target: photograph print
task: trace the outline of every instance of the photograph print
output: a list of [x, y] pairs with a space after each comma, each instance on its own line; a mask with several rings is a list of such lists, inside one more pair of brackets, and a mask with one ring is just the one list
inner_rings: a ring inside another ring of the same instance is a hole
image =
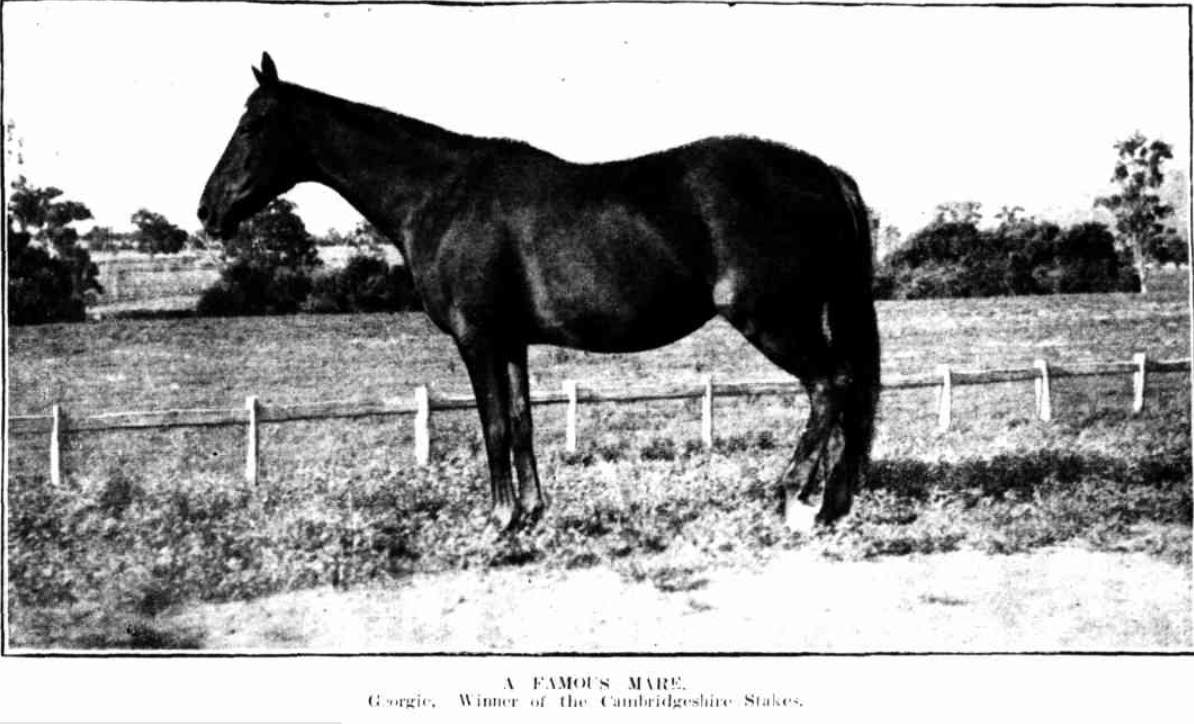
[[957, 7], [619, 3], [525, 5], [5, 2], [3, 12], [5, 252], [5, 654], [548, 654], [1171, 653], [1191, 650], [1190, 7]]

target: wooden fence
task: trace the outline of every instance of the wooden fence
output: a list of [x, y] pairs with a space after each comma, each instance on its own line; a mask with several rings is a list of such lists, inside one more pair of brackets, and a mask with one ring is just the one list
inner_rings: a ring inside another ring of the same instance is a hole
[[[245, 475], [250, 484], [257, 481], [259, 470], [259, 431], [262, 423], [400, 415], [413, 415], [415, 460], [422, 466], [430, 462], [431, 418], [432, 411], [474, 409], [473, 395], [441, 394], [422, 384], [414, 389], [413, 397], [369, 401], [308, 403], [283, 405], [261, 403], [254, 395], [247, 398], [243, 408], [119, 412], [69, 416], [56, 404], [49, 415], [18, 415], [9, 417], [9, 433], [17, 435], [48, 434], [51, 483], [62, 483], [61, 441], [65, 433], [153, 428], [246, 425]], [[1190, 372], [1190, 359], [1148, 361], [1142, 352], [1128, 362], [1052, 365], [1038, 358], [1032, 367], [982, 370], [956, 370], [944, 365], [932, 374], [886, 376], [882, 385], [885, 390], [937, 387], [937, 430], [948, 430], [953, 418], [954, 388], [958, 386], [1034, 381], [1036, 417], [1045, 421], [1052, 420], [1050, 382], [1058, 378], [1131, 374], [1133, 382], [1133, 414], [1144, 410], [1147, 373]], [[566, 405], [565, 447], [570, 453], [577, 450], [578, 408], [583, 403], [701, 399], [700, 435], [705, 448], [712, 448], [714, 437], [714, 398], [792, 394], [803, 390], [795, 379], [763, 381], [720, 381], [706, 375], [700, 383], [660, 385], [640, 388], [601, 389], [580, 385], [574, 380], [565, 380], [559, 392], [533, 391], [531, 397], [532, 405]]]

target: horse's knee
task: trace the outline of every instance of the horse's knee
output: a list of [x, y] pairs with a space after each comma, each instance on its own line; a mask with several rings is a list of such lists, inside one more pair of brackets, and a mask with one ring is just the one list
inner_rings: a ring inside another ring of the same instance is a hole
[[484, 421], [483, 432], [488, 441], [500, 449], [508, 447], [510, 440], [510, 426], [507, 420], [503, 419], [500, 415], [492, 415], [490, 418]]

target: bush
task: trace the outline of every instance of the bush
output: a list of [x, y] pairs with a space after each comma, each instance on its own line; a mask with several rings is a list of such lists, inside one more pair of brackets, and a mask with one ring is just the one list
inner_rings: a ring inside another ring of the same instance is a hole
[[1165, 233], [1149, 240], [1145, 247], [1145, 252], [1148, 257], [1159, 264], [1188, 264], [1190, 259], [1188, 242], [1178, 234], [1170, 230]]
[[226, 268], [216, 284], [204, 291], [196, 309], [198, 316], [241, 316], [290, 314], [302, 311], [317, 313], [347, 313], [414, 310], [421, 308], [409, 271], [403, 266], [390, 266], [383, 260], [369, 256], [358, 256], [351, 259], [345, 268], [337, 271], [320, 271], [313, 276], [305, 269], [286, 266], [271, 266], [267, 260], [260, 257], [239, 259]]
[[243, 259], [228, 266], [217, 283], [202, 293], [195, 312], [200, 316], [237, 316], [290, 314], [299, 311], [306, 301], [312, 287], [311, 279], [304, 270], [283, 266], [270, 266], [258, 259]]
[[91, 213], [82, 203], [60, 199], [62, 190], [52, 187], [42, 188], [31, 186], [22, 175], [13, 184], [8, 204], [6, 244], [8, 267], [8, 323], [15, 325], [81, 321], [85, 318], [85, 307], [103, 290], [98, 281], [98, 269], [85, 249], [78, 245], [78, 233], [70, 224], [91, 218]]
[[59, 258], [53, 257], [40, 248], [30, 247], [12, 262], [8, 287], [8, 300], [9, 322], [14, 325], [37, 324], [64, 321], [82, 321], [85, 317], [85, 306], [83, 298], [75, 293], [72, 270], [66, 262]]
[[357, 312], [402, 311], [419, 309], [421, 305], [408, 268], [400, 265], [390, 266], [383, 259], [366, 255], [358, 255], [351, 258], [343, 270], [324, 272], [315, 278], [310, 297], [304, 307], [306, 311], [325, 313]]
[[1006, 222], [995, 229], [980, 230], [973, 223], [951, 222], [935, 223], [911, 236], [905, 245], [887, 258], [877, 271], [873, 288], [877, 298], [902, 299], [1128, 291], [1139, 290], [1139, 282], [1128, 259], [1116, 250], [1114, 236], [1104, 224], [1084, 223], [1064, 229], [1053, 223], [1030, 220]]

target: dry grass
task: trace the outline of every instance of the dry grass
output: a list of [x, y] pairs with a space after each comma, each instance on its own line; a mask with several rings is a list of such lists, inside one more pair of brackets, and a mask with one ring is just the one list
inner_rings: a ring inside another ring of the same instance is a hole
[[[1101, 550], [1138, 551], [1190, 565], [1190, 390], [1185, 374], [1154, 377], [1145, 415], [1131, 417], [1128, 379], [1059, 380], [1055, 383], [1054, 424], [1032, 420], [1030, 384], [958, 389], [955, 428], [944, 434], [933, 433], [932, 391], [889, 394], [883, 401], [873, 479], [849, 521], [809, 539], [788, 534], [779, 523], [770, 481], [780, 471], [805, 411], [804, 401], [771, 397], [718, 402], [719, 443], [711, 454], [699, 451], [696, 401], [583, 407], [580, 453], [562, 453], [562, 410], [548, 407], [536, 416], [540, 466], [553, 507], [537, 530], [497, 544], [481, 540], [487, 490], [478, 426], [469, 411], [436, 416], [434, 465], [422, 470], [413, 466], [409, 423], [395, 418], [266, 426], [263, 481], [251, 490], [239, 478], [243, 443], [238, 429], [125, 432], [79, 436], [69, 441], [67, 488], [52, 491], [44, 478], [41, 440], [15, 440], [10, 452], [10, 595], [14, 644], [35, 646], [184, 647], [203, 643], [199, 633], [159, 627], [160, 616], [185, 601], [244, 599], [269, 592], [323, 585], [350, 587], [425, 572], [538, 563], [561, 569], [606, 565], [663, 590], [698, 591], [710, 568], [763, 560], [784, 549], [799, 548], [850, 559], [963, 549], [1005, 554], [1073, 540]], [[238, 405], [248, 393], [277, 403], [405, 394], [420, 381], [463, 390], [466, 380], [449, 342], [417, 314], [267, 319], [126, 321], [12, 330], [10, 403], [14, 412], [40, 412], [53, 401], [79, 411]], [[1039, 355], [1060, 361], [1126, 359], [1137, 350], [1159, 358], [1187, 355], [1190, 319], [1183, 301], [1096, 296], [883, 304], [885, 373], [923, 371], [943, 362], [972, 368], [1026, 364]], [[531, 355], [535, 385], [554, 388], [566, 377], [597, 382], [775, 375], [774, 369], [723, 324], [712, 324], [680, 343], [643, 355], [599, 355], [540, 348]]]

